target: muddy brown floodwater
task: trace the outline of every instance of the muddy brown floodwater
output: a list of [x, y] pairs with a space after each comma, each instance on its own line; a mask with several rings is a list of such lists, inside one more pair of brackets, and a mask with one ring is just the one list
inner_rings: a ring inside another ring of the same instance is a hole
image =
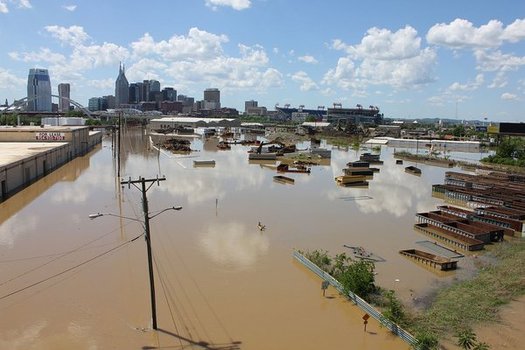
[[[276, 170], [248, 162], [247, 147], [235, 144], [230, 151], [218, 151], [213, 140], [193, 139], [191, 155], [175, 155], [148, 149], [148, 137], [138, 129], [124, 133], [121, 173], [123, 178], [166, 176], [166, 180], [152, 186], [148, 193], [151, 215], [167, 207], [182, 205], [184, 210], [166, 212], [150, 220], [154, 260], [159, 331], [152, 332], [146, 249], [142, 233], [141, 192], [134, 187], [120, 186], [110, 138], [106, 138], [101, 146], [83, 158], [78, 158], [0, 204], [0, 349], [152, 349], [156, 348], [249, 349], [409, 349], [408, 345], [372, 320], [363, 332], [363, 311], [342, 298], [331, 288], [323, 298], [319, 278], [291, 258], [293, 249], [322, 249], [334, 254], [346, 251], [343, 244], [365, 247], [387, 260], [376, 265], [378, 285], [395, 290], [405, 300], [425, 295], [438, 285], [449, 282], [456, 277], [456, 273], [440, 275], [399, 255], [397, 250], [416, 247], [416, 241], [428, 239], [412, 230], [416, 212], [432, 210], [441, 202], [431, 196], [431, 184], [442, 183], [446, 169], [419, 165], [423, 172], [421, 177], [410, 176], [392, 157], [393, 150], [383, 147], [381, 157], [385, 162], [366, 188], [346, 188], [335, 186], [334, 177], [340, 175], [347, 162], [358, 159], [359, 152], [333, 149], [330, 165], [313, 167], [311, 174], [292, 174], [295, 185], [285, 185], [272, 181]], [[193, 160], [216, 160], [216, 167], [193, 167]], [[134, 221], [106, 215], [90, 221], [88, 214], [99, 212], [129, 217]], [[260, 232], [258, 222], [267, 226]]]

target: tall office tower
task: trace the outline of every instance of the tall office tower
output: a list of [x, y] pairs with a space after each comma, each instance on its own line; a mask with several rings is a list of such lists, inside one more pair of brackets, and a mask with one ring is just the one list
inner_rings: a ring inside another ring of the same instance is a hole
[[68, 83], [62, 83], [58, 85], [58, 93], [59, 97], [58, 110], [60, 112], [68, 112], [70, 108], [70, 84]]
[[51, 85], [49, 75], [47, 69], [42, 69], [34, 68], [29, 71], [27, 88], [28, 106], [28, 111], [41, 111], [50, 112], [52, 111], [51, 94]]
[[209, 88], [204, 90], [204, 101], [205, 109], [220, 109], [220, 93], [219, 89], [215, 88]]
[[171, 87], [166, 87], [160, 92], [162, 92], [162, 96], [164, 101], [176, 101], [177, 99], [177, 90]]
[[129, 102], [134, 104], [138, 103], [142, 101], [142, 83], [131, 83], [129, 86]]
[[245, 101], [245, 112], [246, 112], [251, 108], [258, 107], [258, 101], [252, 100], [248, 101]]
[[160, 86], [160, 82], [156, 80], [150, 80], [149, 83], [149, 87], [150, 95], [149, 99], [150, 101], [154, 101], [155, 99], [156, 98], [152, 97], [158, 95], [156, 93], [161, 91]]
[[119, 67], [119, 74], [116, 80], [115, 87], [115, 107], [119, 109], [121, 105], [129, 104], [129, 84], [127, 79], [125, 75], [125, 69], [122, 63]]

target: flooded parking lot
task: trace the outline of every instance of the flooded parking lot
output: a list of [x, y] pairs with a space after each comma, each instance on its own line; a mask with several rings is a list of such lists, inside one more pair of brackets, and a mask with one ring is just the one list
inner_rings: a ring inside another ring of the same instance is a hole
[[[413, 230], [416, 212], [433, 210], [441, 201], [431, 196], [431, 184], [442, 183], [446, 169], [419, 164], [423, 174], [419, 177], [406, 173], [403, 165], [396, 165], [392, 149], [382, 146], [381, 157], [384, 163], [366, 188], [348, 188], [337, 186], [334, 181], [348, 162], [359, 159], [360, 151], [333, 149], [331, 161], [326, 165], [312, 167], [310, 174], [286, 174], [295, 180], [293, 185], [274, 182], [275, 170], [259, 162], [248, 162], [247, 146], [233, 145], [230, 151], [218, 151], [217, 140], [193, 139], [191, 155], [178, 155], [149, 149], [149, 137], [137, 129], [124, 135], [120, 177], [127, 179], [167, 177], [148, 191], [150, 213], [155, 213], [172, 206], [183, 206], [183, 211], [169, 211], [150, 220], [156, 275], [159, 332], [152, 332], [146, 251], [143, 234], [141, 192], [132, 186], [120, 186], [110, 138], [105, 139], [101, 147], [88, 155], [75, 160], [0, 204], [0, 330], [0, 348], [23, 349], [187, 348], [190, 343], [194, 348], [291, 349], [345, 348], [358, 349], [409, 349], [407, 345], [373, 320], [363, 332], [362, 311], [330, 289], [322, 296], [320, 279], [291, 258], [293, 249], [321, 249], [333, 254], [350, 251], [342, 245], [362, 246], [386, 260], [376, 264], [376, 283], [385, 288], [394, 289], [403, 300], [409, 303], [423, 297], [438, 285], [449, 282], [463, 269], [460, 260], [458, 272], [438, 273], [401, 256], [397, 251], [416, 247], [416, 242], [428, 239]], [[215, 160], [215, 167], [193, 167], [193, 160]], [[100, 212], [123, 216], [133, 220], [109, 216], [90, 220], [87, 215]], [[263, 232], [258, 227], [259, 222], [267, 227]]]

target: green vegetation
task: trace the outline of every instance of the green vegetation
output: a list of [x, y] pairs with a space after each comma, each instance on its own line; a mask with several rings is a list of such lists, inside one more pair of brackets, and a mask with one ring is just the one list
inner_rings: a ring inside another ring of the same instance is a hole
[[522, 167], [525, 167], [525, 140], [521, 138], [517, 137], [510, 137], [503, 140], [497, 147], [495, 156], [494, 154], [483, 159], [482, 158], [482, 162], [499, 164]]
[[[490, 247], [490, 253], [498, 262], [492, 265], [484, 265], [480, 267], [479, 274], [473, 279], [457, 283], [440, 291], [431, 307], [415, 319], [414, 326], [418, 331], [437, 334], [438, 338], [452, 334], [459, 330], [464, 329], [464, 325], [473, 325], [483, 322], [492, 322], [497, 320], [498, 307], [508, 303], [514, 298], [525, 295], [525, 285], [523, 281], [525, 277], [525, 265], [519, 262], [525, 261], [525, 241], [516, 241], [514, 242], [504, 242]], [[482, 349], [487, 344], [481, 344]]]
[[[310, 260], [343, 284], [345, 289], [352, 291], [382, 310], [383, 316], [412, 332], [417, 340], [414, 349], [425, 350], [433, 350], [438, 348], [440, 338], [455, 336], [458, 338], [458, 344], [466, 349], [479, 350], [486, 350], [490, 348], [488, 344], [477, 341], [477, 337], [467, 325], [472, 326], [480, 323], [497, 321], [498, 308], [525, 294], [525, 265], [521, 263], [525, 258], [525, 240], [514, 240], [500, 243], [487, 248], [490, 259], [478, 260], [479, 274], [471, 280], [458, 282], [439, 291], [431, 306], [426, 310], [416, 315], [411, 314], [396, 297], [393, 291], [388, 291], [375, 286], [374, 273], [374, 264], [370, 262], [355, 261], [341, 254], [332, 259], [325, 250], [302, 253]], [[482, 261], [495, 261], [490, 264]]]
[[301, 253], [324, 271], [328, 273], [341, 283], [346, 294], [351, 291], [366, 300], [369, 300], [371, 294], [377, 291], [377, 288], [374, 284], [375, 280], [374, 273], [375, 266], [373, 262], [361, 260], [354, 260], [342, 253], [337, 255], [333, 258], [329, 257], [326, 251], [315, 251]]

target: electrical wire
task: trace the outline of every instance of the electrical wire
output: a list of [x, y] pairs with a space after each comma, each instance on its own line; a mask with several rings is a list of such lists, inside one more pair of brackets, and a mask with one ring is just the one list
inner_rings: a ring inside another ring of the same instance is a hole
[[99, 240], [116, 231], [117, 229], [108, 232], [96, 238], [81, 245], [74, 249], [67, 251], [53, 259], [50, 260], [42, 264], [25, 271], [7, 280], [0, 283], [0, 287], [19, 278], [48, 265], [60, 259], [80, 250], [93, 243]]
[[[180, 334], [179, 330], [176, 323], [172, 308], [167, 295], [165, 282], [160, 273], [159, 274], [159, 280], [160, 278], [162, 288], [166, 303], [167, 303], [173, 325], [177, 334]], [[184, 348], [184, 345], [182, 343], [182, 339], [178, 337], [181, 348]], [[158, 271], [160, 272], [157, 262], [157, 261], [154, 257], [154, 261]]]
[[41, 284], [54, 278], [62, 275], [66, 273], [82, 266], [121, 248], [126, 245], [133, 242], [144, 234], [141, 234], [130, 240], [126, 241], [111, 249], [82, 262], [67, 269], [38, 281], [9, 293], [4, 295], [0, 296], [0, 300], [2, 300], [26, 290]]

